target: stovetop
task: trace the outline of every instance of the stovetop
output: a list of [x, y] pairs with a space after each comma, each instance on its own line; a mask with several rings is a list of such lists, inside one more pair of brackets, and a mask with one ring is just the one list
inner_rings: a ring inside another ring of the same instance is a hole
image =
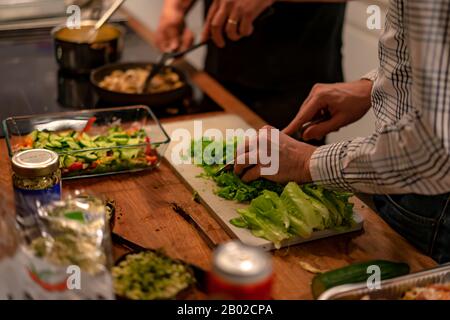
[[[75, 76], [66, 74], [58, 70], [53, 50], [53, 43], [50, 33], [50, 28], [37, 28], [32, 30], [0, 31], [0, 120], [13, 116], [37, 114], [103, 107], [112, 106], [99, 100], [89, 82], [89, 76]], [[219, 106], [206, 96], [194, 85], [190, 82], [191, 94], [184, 99], [167, 106], [152, 109], [158, 117], [163, 118], [177, 115], [220, 110]], [[159, 56], [158, 52], [127, 27], [124, 50], [121, 61], [155, 61]]]

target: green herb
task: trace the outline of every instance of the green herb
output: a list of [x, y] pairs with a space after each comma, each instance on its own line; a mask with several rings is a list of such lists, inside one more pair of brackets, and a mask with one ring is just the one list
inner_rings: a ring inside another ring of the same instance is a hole
[[64, 213], [64, 216], [69, 219], [75, 220], [83, 222], [85, 221], [84, 218], [84, 213], [81, 211], [71, 211], [73, 212], [68, 212]]
[[116, 266], [112, 268], [112, 273], [115, 291], [117, 295], [135, 300], [144, 300], [167, 299], [175, 298], [178, 293], [196, 281], [189, 267], [166, 256], [158, 252], [146, 251], [133, 254], [128, 254], [125, 259]]
[[13, 182], [14, 186], [21, 189], [30, 190], [43, 190], [51, 188], [60, 182], [61, 178], [61, 172], [62, 171], [58, 170], [46, 176], [38, 177], [23, 177], [17, 174], [13, 174]]
[[[218, 175], [215, 174], [227, 163], [226, 154], [227, 148], [233, 147], [235, 151], [238, 139], [226, 142], [219, 142], [204, 138], [201, 141], [192, 141], [191, 148], [191, 154], [205, 171], [199, 177], [206, 177], [215, 181], [218, 187], [216, 194], [221, 197], [230, 200], [234, 200], [240, 202], [247, 202], [261, 195], [264, 190], [270, 190], [280, 195], [283, 190], [283, 185], [264, 179], [260, 179], [247, 183], [242, 182], [240, 178], [231, 172], [222, 172]], [[214, 150], [222, 148], [222, 156], [216, 155]], [[205, 148], [211, 150], [211, 152], [204, 152]]]
[[192, 197], [193, 201], [194, 201], [198, 203], [200, 203], [200, 197], [198, 192], [196, 191], [194, 191]]

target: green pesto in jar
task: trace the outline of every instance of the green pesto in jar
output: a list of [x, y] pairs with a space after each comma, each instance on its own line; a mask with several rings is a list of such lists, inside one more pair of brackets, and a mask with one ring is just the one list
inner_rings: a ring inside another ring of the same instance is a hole
[[14, 155], [12, 159], [13, 179], [14, 187], [25, 190], [43, 190], [50, 189], [59, 184], [61, 180], [61, 172], [59, 168], [59, 158], [58, 154], [52, 151], [43, 149], [32, 149], [28, 150], [22, 151]]
[[61, 179], [61, 172], [59, 169], [49, 174], [44, 176], [34, 177], [29, 177], [21, 176], [13, 172], [13, 181], [14, 187], [26, 190], [42, 190], [49, 189], [60, 183]]

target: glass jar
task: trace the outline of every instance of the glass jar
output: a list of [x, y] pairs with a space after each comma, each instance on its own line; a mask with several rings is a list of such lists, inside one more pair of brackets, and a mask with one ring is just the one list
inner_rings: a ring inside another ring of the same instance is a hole
[[23, 227], [29, 226], [35, 223], [35, 217], [39, 205], [45, 205], [61, 198], [61, 172], [59, 168], [59, 158], [58, 154], [50, 150], [42, 149], [32, 149], [19, 152], [12, 157], [13, 181], [16, 205], [16, 215], [19, 225]]

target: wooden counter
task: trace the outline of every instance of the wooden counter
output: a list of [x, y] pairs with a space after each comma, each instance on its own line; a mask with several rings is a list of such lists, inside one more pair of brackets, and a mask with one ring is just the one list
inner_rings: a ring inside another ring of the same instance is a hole
[[[220, 243], [230, 239], [204, 207], [194, 201], [191, 193], [172, 171], [167, 163], [163, 162], [159, 169], [143, 173], [123, 174], [106, 177], [64, 181], [64, 191], [82, 189], [116, 200], [119, 208], [114, 231], [140, 245], [152, 248], [162, 248], [171, 256], [185, 260], [206, 269], [210, 267], [211, 248], [194, 227], [172, 210], [174, 205], [181, 207], [198, 221], [214, 243]], [[310, 284], [313, 275], [302, 268], [300, 262], [307, 262], [322, 270], [336, 268], [354, 262], [375, 259], [384, 259], [407, 262], [413, 271], [433, 267], [436, 263], [431, 259], [420, 253], [395, 232], [370, 209], [355, 197], [356, 210], [365, 218], [364, 231], [355, 234], [339, 236], [304, 244], [273, 252], [275, 273], [275, 280], [273, 296], [276, 299], [311, 299]], [[205, 73], [196, 71], [186, 63], [182, 63], [182, 67], [190, 73], [193, 82], [221, 106], [226, 112], [238, 114], [252, 126], [259, 127], [265, 123]], [[4, 139], [0, 139], [0, 205], [5, 200], [10, 203], [13, 199], [10, 164]], [[131, 19], [130, 25], [142, 34], [142, 25]], [[166, 120], [171, 121], [189, 118], [194, 116], [186, 116]], [[150, 39], [148, 34], [143, 38]]]

